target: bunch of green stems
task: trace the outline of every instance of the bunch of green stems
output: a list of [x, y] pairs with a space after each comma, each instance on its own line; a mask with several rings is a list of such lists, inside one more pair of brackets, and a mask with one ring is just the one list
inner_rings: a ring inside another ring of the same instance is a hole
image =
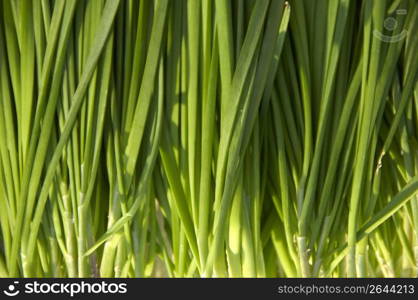
[[316, 277], [373, 277], [418, 276], [418, 85], [418, 3], [413, 0], [289, 0], [35, 0], [1, 0], [0, 5], [0, 271], [2, 277]]

